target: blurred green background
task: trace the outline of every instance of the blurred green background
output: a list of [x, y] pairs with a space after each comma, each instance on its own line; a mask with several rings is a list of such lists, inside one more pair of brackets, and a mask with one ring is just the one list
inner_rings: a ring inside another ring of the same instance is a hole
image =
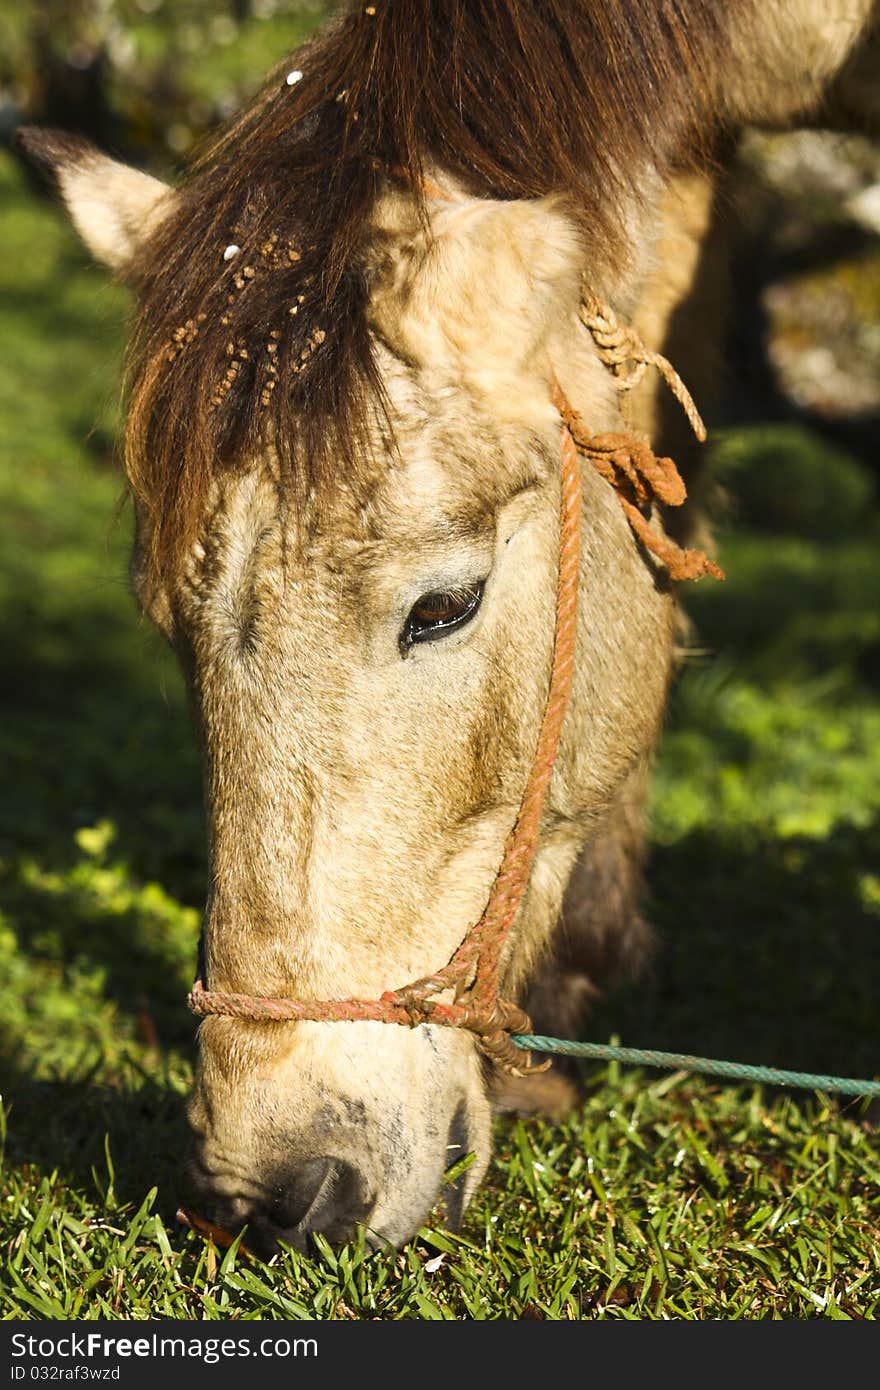
[[[698, 585], [684, 596], [695, 635], [676, 682], [653, 792], [650, 911], [660, 931], [657, 958], [645, 980], [613, 990], [596, 1008], [591, 1037], [822, 1071], [877, 1074], [880, 959], [880, 474], [880, 239], [865, 195], [880, 182], [880, 155], [871, 142], [816, 133], [746, 139], [727, 212], [738, 228], [727, 390], [712, 420], [715, 529], [727, 583]], [[131, 520], [113, 450], [128, 297], [88, 262], [58, 209], [12, 153], [0, 150], [0, 625], [0, 786], [0, 1078], [11, 1113], [8, 1160], [61, 1171], [65, 1182], [90, 1183], [108, 1128], [134, 1194], [145, 1168], [175, 1174], [193, 1028], [182, 1001], [193, 972], [205, 867], [198, 764], [177, 669], [129, 598], [126, 570]], [[24, 119], [76, 128], [124, 157], [169, 175], [199, 138], [239, 104], [318, 21], [325, 7], [286, 0], [80, 0], [13, 3], [0, 2], [0, 128], [6, 136]]]
[[4, 0], [0, 6], [0, 117], [8, 131], [24, 112], [29, 120], [76, 130], [129, 160], [171, 166], [202, 136], [232, 113], [286, 53], [298, 45], [333, 6], [314, 0], [108, 0]]

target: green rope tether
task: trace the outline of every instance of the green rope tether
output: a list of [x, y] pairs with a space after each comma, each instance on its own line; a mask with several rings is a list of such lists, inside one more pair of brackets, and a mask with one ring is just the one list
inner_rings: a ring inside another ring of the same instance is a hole
[[523, 1050], [556, 1053], [576, 1057], [715, 1075], [730, 1080], [758, 1081], [770, 1084], [851, 1095], [880, 1097], [880, 1082], [784, 1070], [765, 1066], [745, 1064], [675, 1053], [585, 1042], [576, 1042], [546, 1037], [520, 1034], [512, 1036], [512, 1041]]

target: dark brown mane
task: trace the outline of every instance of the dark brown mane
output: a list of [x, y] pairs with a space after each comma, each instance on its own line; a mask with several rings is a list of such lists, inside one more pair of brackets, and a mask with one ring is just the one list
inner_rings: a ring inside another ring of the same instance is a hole
[[[705, 122], [711, 71], [718, 60], [723, 7], [714, 0], [377, 0], [354, 6], [285, 63], [252, 105], [212, 143], [181, 188], [175, 210], [144, 248], [134, 271], [142, 301], [129, 364], [130, 394], [126, 456], [132, 486], [149, 520], [149, 561], [154, 578], [172, 568], [195, 538], [212, 476], [256, 448], [270, 425], [291, 488], [308, 487], [342, 468], [356, 485], [358, 448], [369, 412], [382, 399], [365, 322], [366, 286], [359, 253], [377, 189], [391, 178], [420, 189], [425, 165], [441, 165], [477, 194], [503, 199], [566, 193], [580, 221], [593, 266], [606, 270], [626, 258], [618, 210], [652, 164], [662, 171]], [[223, 249], [234, 243], [241, 251], [226, 262]], [[304, 75], [291, 86], [284, 78], [294, 68]]]

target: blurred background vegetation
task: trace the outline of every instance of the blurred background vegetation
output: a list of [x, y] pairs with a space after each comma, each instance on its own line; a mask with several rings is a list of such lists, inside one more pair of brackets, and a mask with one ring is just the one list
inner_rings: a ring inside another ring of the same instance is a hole
[[133, 162], [172, 165], [206, 133], [231, 114], [283, 56], [302, 41], [331, 7], [320, 0], [123, 0], [2, 0], [0, 7], [0, 118], [7, 133], [25, 115], [29, 121], [75, 130]]
[[[734, 294], [725, 392], [711, 419], [716, 535], [728, 582], [698, 585], [684, 597], [695, 626], [694, 648], [678, 675], [655, 781], [650, 899], [660, 939], [655, 967], [641, 983], [613, 991], [598, 1007], [590, 1036], [820, 1071], [876, 1075], [880, 958], [880, 150], [866, 139], [814, 132], [745, 138], [723, 214], [735, 225]], [[125, 578], [131, 524], [113, 451], [128, 298], [89, 262], [40, 182], [8, 151], [0, 150], [0, 529], [0, 760], [0, 1081], [11, 1108], [7, 1176], [60, 1170], [60, 1181], [90, 1191], [109, 1131], [125, 1191], [137, 1202], [154, 1179], [169, 1221], [178, 1195], [181, 1107], [191, 1062], [193, 1028], [182, 1001], [193, 972], [205, 867], [198, 763], [177, 668], [135, 610]], [[324, 5], [281, 0], [0, 0], [0, 136], [24, 120], [76, 129], [122, 157], [171, 176], [195, 143], [242, 102], [327, 11]]]

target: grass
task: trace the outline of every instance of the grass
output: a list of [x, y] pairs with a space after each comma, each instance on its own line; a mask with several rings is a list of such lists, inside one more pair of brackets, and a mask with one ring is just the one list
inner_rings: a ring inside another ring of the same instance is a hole
[[[880, 1310], [880, 1171], [875, 1116], [864, 1102], [605, 1067], [586, 1066], [584, 1106], [565, 1124], [498, 1122], [493, 1165], [458, 1237], [428, 1224], [401, 1253], [321, 1246], [310, 1259], [287, 1252], [267, 1268], [234, 1248], [224, 1254], [176, 1224], [185, 1096], [191, 1074], [193, 1026], [181, 1002], [193, 969], [205, 870], [198, 765], [177, 670], [133, 609], [125, 578], [130, 516], [114, 516], [121, 485], [110, 455], [126, 299], [86, 264], [56, 210], [35, 198], [9, 160], [0, 165], [0, 219], [5, 250], [0, 318], [8, 368], [0, 378], [0, 513], [2, 519], [0, 737], [6, 794], [0, 806], [0, 1067], [6, 1119], [0, 1192], [0, 1312], [4, 1318], [874, 1319]], [[796, 517], [754, 504], [779, 442], [743, 429], [718, 443], [718, 468], [750, 510], [720, 534], [726, 585], [699, 584], [688, 599], [699, 639], [713, 652], [687, 661], [677, 682], [655, 781], [651, 899], [661, 947], [649, 978], [608, 994], [594, 1015], [591, 1037], [821, 1071], [876, 1076], [880, 963], [880, 523], [874, 478], [855, 460], [835, 461], [812, 436], [781, 441], [804, 470]], [[826, 480], [838, 465], [853, 503], [828, 526]], [[804, 522], [810, 479], [818, 500]]]
[[[813, 1098], [776, 1097], [772, 1104], [758, 1091], [716, 1090], [676, 1075], [654, 1082], [632, 1073], [596, 1075], [581, 1113], [566, 1125], [518, 1124], [500, 1129], [492, 1172], [459, 1237], [427, 1225], [402, 1253], [367, 1252], [358, 1242], [334, 1251], [323, 1242], [313, 1259], [287, 1251], [268, 1268], [233, 1250], [223, 1253], [176, 1228], [155, 1186], [129, 1199], [115, 1187], [122, 1165], [103, 1155], [87, 1192], [54, 1171], [22, 1171], [6, 1198], [9, 1239], [5, 1302], [7, 1316], [46, 1318], [371, 1318], [472, 1319], [691, 1318], [874, 1318], [880, 1308], [880, 1264], [872, 1206], [880, 1176], [876, 1147], [857, 1115]], [[117, 1083], [115, 1098], [96, 1101], [92, 1085], [73, 1088], [58, 1099], [71, 1115], [97, 1114], [119, 1126], [127, 1104], [152, 1134], [174, 1127], [173, 1099], [184, 1078], [155, 1070]]]

